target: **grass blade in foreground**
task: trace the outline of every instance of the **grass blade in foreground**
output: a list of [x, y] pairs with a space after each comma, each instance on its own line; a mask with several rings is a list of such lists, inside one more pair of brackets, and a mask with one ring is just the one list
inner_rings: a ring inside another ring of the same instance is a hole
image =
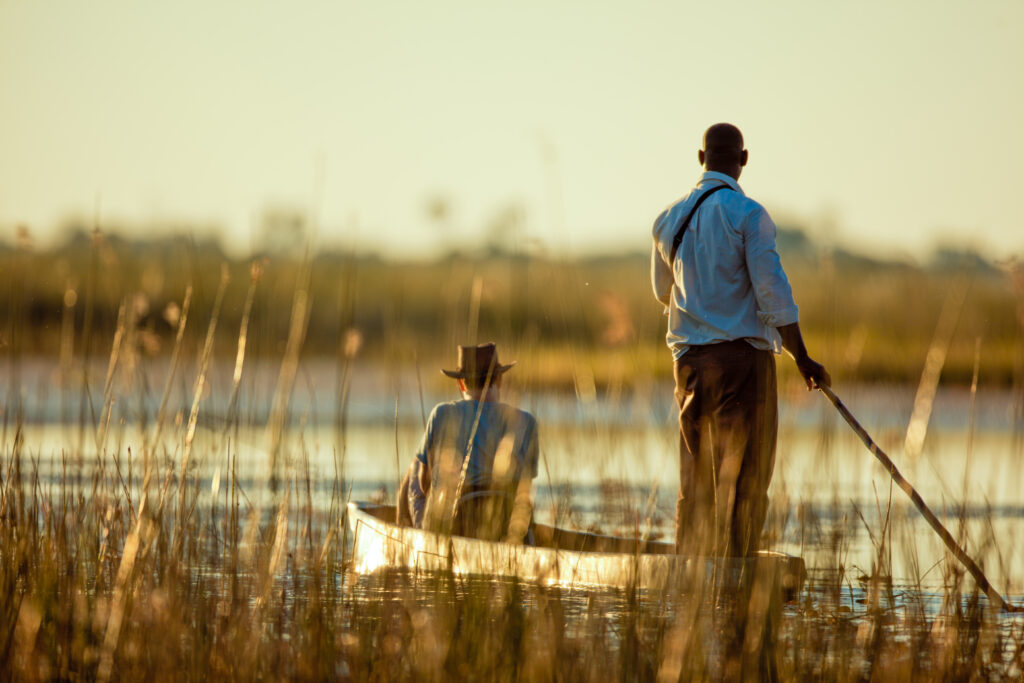
[[975, 579], [983, 592], [1005, 612], [1024, 612], [1024, 608], [1009, 604], [990, 583], [979, 566], [958, 543], [935, 515], [924, 502], [920, 495], [898, 470], [893, 462], [880, 448], [831, 389], [826, 386], [819, 386], [820, 391], [829, 399], [871, 452], [885, 467], [894, 481], [911, 499], [914, 504], [950, 550], [960, 561]]

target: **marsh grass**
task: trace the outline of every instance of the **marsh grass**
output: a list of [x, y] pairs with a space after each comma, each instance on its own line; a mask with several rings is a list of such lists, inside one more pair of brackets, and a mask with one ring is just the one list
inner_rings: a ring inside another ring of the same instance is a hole
[[[302, 357], [337, 355], [351, 332], [364, 340], [361, 358], [384, 364], [409, 355], [400, 351], [415, 345], [419, 366], [432, 368], [449, 359], [453, 345], [473, 337], [500, 339], [522, 359], [518, 372], [530, 386], [562, 390], [631, 388], [670, 374], [664, 361], [664, 319], [650, 292], [647, 254], [632, 254], [564, 260], [545, 254], [454, 254], [431, 261], [386, 261], [374, 256], [320, 251], [305, 262], [299, 255], [271, 255], [256, 264], [268, 274], [252, 305], [249, 357], [279, 360], [288, 343], [295, 292], [304, 291], [310, 300]], [[980, 378], [985, 386], [1018, 386], [1022, 375], [1020, 311], [1022, 289], [1019, 262], [967, 270], [819, 257], [781, 251], [797, 296], [805, 335], [811, 348], [827, 350], [842, 380], [917, 383], [941, 313], [955, 287], [965, 288], [969, 297], [947, 351], [943, 381], [968, 385], [973, 370], [974, 340], [983, 337], [985, 359]], [[97, 232], [72, 236], [66, 243], [36, 251], [27, 245], [0, 251], [0, 285], [10, 296], [0, 297], [0, 319], [6, 319], [2, 342], [32, 354], [64, 354], [70, 336], [53, 333], [65, 326], [74, 330], [74, 353], [106, 357], [122, 303], [132, 302], [143, 353], [158, 357], [171, 349], [184, 290], [192, 288], [195, 319], [209, 321], [225, 263], [233, 284], [249, 280], [250, 259], [229, 259], [213, 244], [173, 238], [137, 243]], [[235, 284], [225, 292], [213, 353], [232, 356], [248, 290]], [[183, 342], [196, 354], [202, 338], [190, 335]]]
[[[345, 571], [343, 522], [337, 508], [320, 516], [299, 499], [307, 484], [296, 470], [281, 504], [261, 521], [241, 515], [212, 515], [199, 506], [182, 529], [175, 514], [126, 497], [114, 471], [97, 468], [79, 482], [62, 478], [48, 491], [18, 439], [4, 466], [0, 623], [2, 669], [15, 679], [106, 678], [149, 680], [280, 678], [382, 680], [686, 680], [722, 677], [729, 628], [720, 606], [693, 592], [654, 594], [628, 590], [567, 590], [484, 578], [392, 572], [356, 578]], [[900, 537], [891, 525], [881, 531], [875, 576], [854, 578], [845, 567], [846, 530], [808, 517], [800, 523], [820, 528], [835, 561], [812, 574], [805, 590], [781, 612], [764, 646], [779, 679], [883, 680], [1013, 679], [1024, 665], [1024, 622], [996, 614], [957, 567], [947, 563], [942, 594], [893, 587], [886, 580], [886, 544]]]
[[[939, 590], [918, 571], [908, 587], [892, 585], [894, 546], [914, 556], [915, 534], [906, 516], [892, 513], [890, 496], [878, 493], [875, 514], [852, 517], [838, 495], [828, 515], [800, 502], [772, 514], [776, 539], [792, 524], [800, 541], [819, 558], [805, 588], [791, 604], [758, 607], [759, 625], [736, 634], [737, 609], [716, 587], [695, 580], [680, 590], [652, 593], [629, 589], [573, 590], [484, 578], [387, 572], [369, 578], [348, 571], [346, 440], [354, 365], [392, 359], [430, 321], [447, 320], [420, 350], [438, 357], [463, 335], [477, 270], [455, 261], [390, 285], [382, 272], [350, 262], [332, 286], [314, 261], [277, 271], [264, 263], [207, 270], [202, 252], [189, 255], [192, 284], [173, 283], [167, 266], [129, 263], [98, 241], [81, 269], [64, 264], [57, 296], [60, 337], [52, 350], [43, 338], [49, 311], [32, 293], [41, 261], [34, 254], [17, 254], [8, 273], [7, 384], [0, 483], [0, 671], [7, 679], [188, 680], [691, 680], [773, 676], [783, 680], [915, 680], [1016, 679], [1024, 672], [1024, 621], [997, 614], [955, 563], [945, 561]], [[603, 319], [588, 318], [588, 284], [578, 271], [522, 263], [535, 293], [516, 314], [547, 321], [539, 327], [505, 318], [501, 302], [511, 289], [480, 284], [471, 327], [516, 339], [527, 388], [567, 388], [567, 401], [592, 402], [599, 390], [630, 406], [652, 391], [662, 358], [635, 341], [649, 323], [625, 294]], [[304, 339], [332, 328], [337, 360], [334, 470], [326, 475], [314, 471], [304, 433], [309, 415], [292, 416], [289, 399], [303, 382]], [[61, 398], [61, 419], [76, 422], [52, 470], [40, 446], [26, 441], [31, 389], [21, 383], [20, 369], [32, 353], [59, 355]], [[600, 524], [638, 530], [654, 511], [656, 486], [639, 498], [611, 480], [602, 487]], [[246, 412], [239, 403], [250, 357], [276, 354], [281, 362], [269, 418]], [[196, 442], [213, 370], [224, 356], [233, 358], [229, 398], [209, 441]], [[240, 428], [264, 427], [268, 458], [262, 481], [239, 477]], [[850, 566], [849, 551], [858, 524], [870, 531], [874, 562], [862, 572]], [[557, 522], [582, 524], [568, 488], [550, 502]], [[152, 389], [143, 360], [157, 337], [162, 346], [152, 362], [166, 363], [163, 390]], [[376, 305], [377, 286], [390, 294], [387, 323], [359, 310]], [[617, 325], [624, 347], [584, 343]], [[335, 322], [322, 322], [313, 300], [337, 301]], [[149, 414], [140, 398], [160, 390], [159, 408]], [[597, 418], [585, 418], [587, 428], [617, 439]], [[615, 370], [602, 348], [624, 348]], [[314, 504], [314, 490], [327, 490], [326, 504]], [[89, 369], [101, 360], [106, 367], [101, 379]], [[200, 476], [201, 466], [214, 471], [213, 482]], [[821, 449], [833, 448], [824, 428]], [[622, 276], [622, 263], [603, 266]], [[159, 325], [148, 309], [162, 310]]]

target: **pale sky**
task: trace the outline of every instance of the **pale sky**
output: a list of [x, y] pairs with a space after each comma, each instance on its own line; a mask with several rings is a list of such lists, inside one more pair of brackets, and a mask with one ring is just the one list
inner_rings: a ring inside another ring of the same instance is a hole
[[[319, 243], [363, 246], [416, 257], [459, 243], [477, 243], [496, 215], [513, 204], [525, 211], [524, 237], [550, 250], [572, 254], [603, 249], [647, 250], [652, 220], [665, 205], [691, 188], [700, 171], [695, 155], [703, 131], [711, 122], [732, 121], [743, 129], [751, 158], [740, 184], [782, 221], [796, 216], [820, 235], [878, 257], [922, 256], [937, 242], [971, 245], [996, 259], [1024, 255], [1024, 221], [1019, 208], [1024, 176], [1024, 2], [1017, 0], [662, 2], [382, 0], [299, 2], [0, 0], [0, 236], [9, 242], [18, 223], [47, 240], [70, 215], [91, 216], [97, 204], [104, 224], [184, 223], [218, 225], [227, 248], [248, 254], [257, 219], [267, 207], [293, 206], [319, 215]], [[425, 206], [436, 195], [450, 200], [453, 214], [443, 226], [429, 219]]]

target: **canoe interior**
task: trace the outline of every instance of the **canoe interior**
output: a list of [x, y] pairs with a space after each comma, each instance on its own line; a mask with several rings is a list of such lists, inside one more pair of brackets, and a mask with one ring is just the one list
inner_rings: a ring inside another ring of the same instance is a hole
[[[536, 523], [533, 528], [535, 547], [593, 553], [593, 552], [656, 555], [675, 555], [675, 544], [659, 541], [646, 541], [638, 539], [609, 536], [586, 532], [568, 530]], [[359, 503], [359, 510], [389, 524], [396, 524], [396, 511], [394, 505], [383, 505]], [[770, 551], [761, 551], [766, 555], [781, 555]]]

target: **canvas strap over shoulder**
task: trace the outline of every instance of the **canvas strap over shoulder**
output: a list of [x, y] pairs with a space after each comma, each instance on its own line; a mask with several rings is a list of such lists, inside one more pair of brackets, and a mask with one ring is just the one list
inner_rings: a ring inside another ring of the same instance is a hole
[[693, 216], [697, 210], [706, 199], [716, 192], [723, 189], [730, 189], [730, 186], [723, 184], [712, 188], [699, 197], [692, 208], [674, 237], [671, 252], [671, 257], [669, 263], [670, 267], [674, 262], [677, 251], [682, 241], [685, 232]]

